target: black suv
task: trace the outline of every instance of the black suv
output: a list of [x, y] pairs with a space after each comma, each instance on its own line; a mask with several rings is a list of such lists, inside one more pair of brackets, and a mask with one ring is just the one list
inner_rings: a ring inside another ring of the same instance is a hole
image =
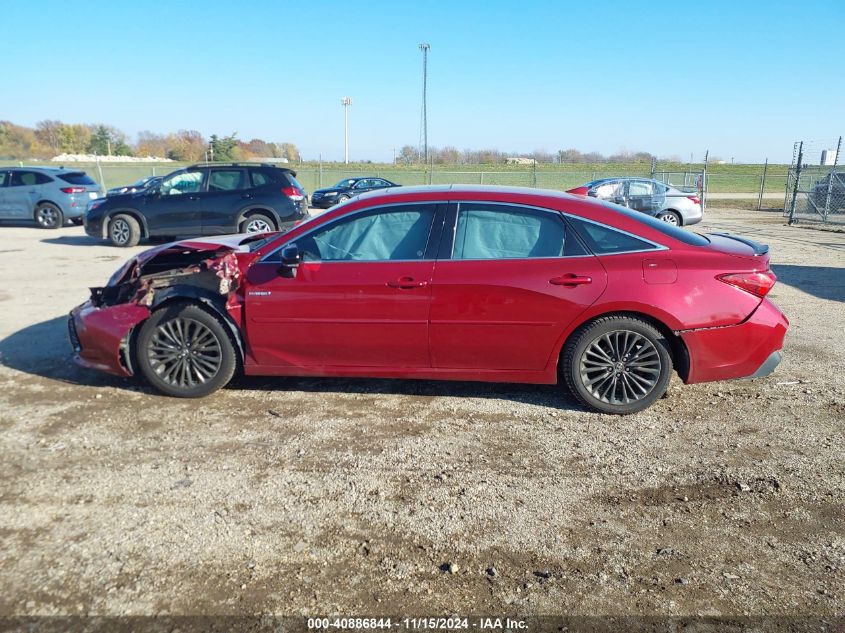
[[85, 232], [89, 235], [100, 238], [107, 238], [116, 246], [126, 247], [137, 245], [142, 238], [157, 237], [192, 237], [244, 232], [262, 232], [287, 229], [307, 217], [307, 196], [292, 170], [267, 164], [229, 163], [192, 165], [165, 176], [158, 185], [137, 192], [90, 201], [84, 217]]

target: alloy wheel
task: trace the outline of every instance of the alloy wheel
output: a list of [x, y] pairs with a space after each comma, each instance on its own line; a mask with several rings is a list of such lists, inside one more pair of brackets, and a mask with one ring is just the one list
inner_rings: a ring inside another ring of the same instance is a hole
[[677, 226], [680, 224], [678, 216], [675, 213], [669, 212], [661, 215], [660, 219], [665, 222]]
[[599, 336], [588, 345], [582, 354], [579, 365], [580, 379], [585, 389], [596, 399], [609, 404], [628, 404], [641, 400], [651, 393], [658, 381], [661, 373], [661, 360], [655, 345], [647, 338], [639, 333], [628, 330], [615, 330]]
[[128, 242], [130, 235], [130, 228], [128, 223], [122, 218], [119, 218], [112, 221], [111, 226], [111, 236], [114, 243], [121, 245]]
[[204, 324], [190, 318], [175, 318], [159, 324], [150, 340], [147, 353], [150, 366], [163, 381], [173, 386], [181, 388], [190, 388], [208, 381], [215, 377], [220, 369], [223, 359], [221, 344], [214, 332]]
[[59, 220], [59, 214], [57, 210], [50, 206], [43, 206], [38, 209], [37, 216], [38, 223], [42, 226], [49, 228], [56, 226]]
[[246, 232], [249, 233], [270, 232], [274, 229], [263, 219], [256, 219], [248, 222], [246, 226]]

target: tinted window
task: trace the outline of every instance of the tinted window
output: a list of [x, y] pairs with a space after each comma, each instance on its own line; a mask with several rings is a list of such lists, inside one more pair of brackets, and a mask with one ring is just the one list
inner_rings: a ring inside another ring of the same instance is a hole
[[252, 187], [259, 187], [264, 186], [272, 182], [271, 178], [266, 172], [254, 170], [250, 170], [250, 174], [251, 182]]
[[15, 187], [16, 186], [32, 186], [46, 182], [50, 182], [51, 179], [35, 172], [23, 171], [19, 171], [15, 172], [12, 172], [10, 184], [9, 186]]
[[513, 206], [473, 203], [460, 205], [452, 259], [501, 259], [559, 257], [564, 254], [565, 226], [559, 214]]
[[68, 183], [75, 185], [96, 185], [96, 182], [84, 172], [70, 172], [72, 173], [60, 174], [58, 177]]
[[209, 181], [208, 190], [211, 192], [233, 191], [241, 188], [242, 170], [212, 170], [209, 176]]
[[8, 179], [8, 172], [0, 172], [0, 187], [5, 187]]
[[388, 210], [360, 215], [338, 221], [296, 240], [305, 261], [363, 261], [418, 260], [424, 257], [434, 213], [434, 207], [416, 205], [403, 207], [392, 207]]
[[569, 219], [592, 252], [596, 254], [609, 254], [634, 251], [649, 250], [656, 248], [653, 244], [606, 226], [570, 217]]
[[609, 209], [616, 213], [623, 215], [686, 244], [701, 246], [709, 244], [709, 240], [701, 235], [657, 219], [646, 214], [615, 205], [604, 205]]
[[160, 187], [160, 191], [162, 195], [178, 195], [186, 193], [195, 193], [200, 191], [202, 186], [203, 174], [199, 171], [186, 171], [182, 172], [177, 172], [169, 176], [163, 180]]

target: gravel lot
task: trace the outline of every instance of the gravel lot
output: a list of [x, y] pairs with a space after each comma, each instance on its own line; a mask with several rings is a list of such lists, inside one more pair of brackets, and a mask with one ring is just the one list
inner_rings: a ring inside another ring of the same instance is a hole
[[80, 227], [51, 232], [20, 226], [0, 226], [0, 438], [0, 615], [153, 614], [513, 614], [832, 615], [845, 613], [845, 433], [845, 233], [785, 227], [779, 214], [714, 210], [702, 229], [734, 231], [771, 244], [779, 281], [771, 296], [791, 319], [783, 363], [771, 378], [684, 387], [675, 377], [667, 397], [647, 412], [624, 418], [585, 413], [557, 387], [375, 380], [247, 379], [199, 402], [154, 396], [144, 385], [78, 369], [70, 361], [64, 326], [67, 310], [86, 299], [88, 285], [101, 285], [130, 253], [85, 237]]

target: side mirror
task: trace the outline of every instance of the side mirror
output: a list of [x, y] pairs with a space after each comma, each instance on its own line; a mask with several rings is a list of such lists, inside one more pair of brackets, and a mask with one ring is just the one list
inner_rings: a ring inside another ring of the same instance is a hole
[[293, 277], [298, 267], [302, 260], [302, 254], [298, 247], [294, 244], [291, 244], [284, 247], [281, 252], [281, 265], [279, 269], [279, 274], [284, 277]]

